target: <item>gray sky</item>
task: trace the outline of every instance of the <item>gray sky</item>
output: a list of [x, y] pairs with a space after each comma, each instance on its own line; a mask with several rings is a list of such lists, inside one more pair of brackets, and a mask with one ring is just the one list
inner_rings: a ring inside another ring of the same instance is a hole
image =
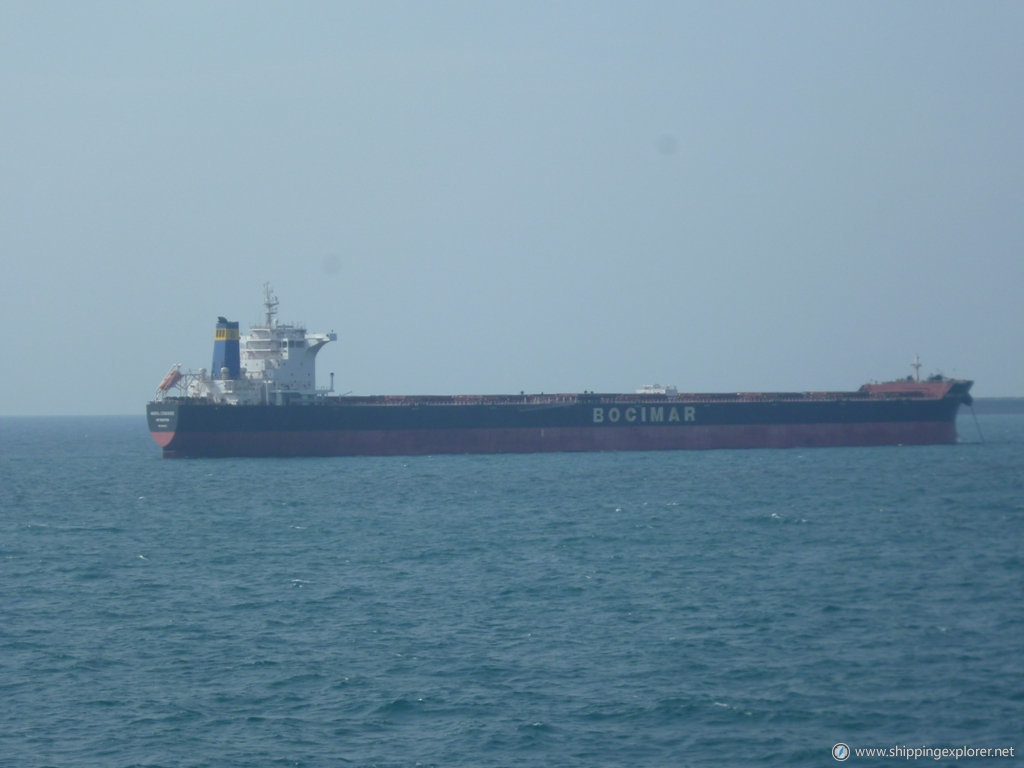
[[1023, 395], [1024, 158], [1024, 3], [562, 2], [33, 2], [0, 2], [0, 254], [5, 355], [0, 397], [2, 414], [140, 413], [169, 366], [209, 367], [217, 315], [249, 324], [260, 317], [263, 282], [270, 281], [282, 301], [280, 317], [340, 336], [319, 355], [321, 385], [334, 370], [338, 390], [366, 394], [628, 391], [655, 381], [689, 391], [849, 389], [869, 380], [905, 376], [916, 352], [928, 371], [976, 379], [976, 395]]

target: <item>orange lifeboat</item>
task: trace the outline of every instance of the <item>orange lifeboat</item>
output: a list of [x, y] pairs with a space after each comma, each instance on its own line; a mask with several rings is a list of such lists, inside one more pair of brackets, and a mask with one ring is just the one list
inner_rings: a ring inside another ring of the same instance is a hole
[[183, 375], [178, 368], [178, 366], [174, 366], [164, 378], [160, 384], [157, 391], [160, 392], [165, 392], [175, 385], [178, 381], [182, 379]]

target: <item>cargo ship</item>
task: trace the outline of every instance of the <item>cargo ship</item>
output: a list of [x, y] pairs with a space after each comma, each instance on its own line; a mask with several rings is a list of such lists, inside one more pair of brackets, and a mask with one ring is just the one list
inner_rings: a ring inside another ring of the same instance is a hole
[[866, 384], [855, 391], [682, 393], [675, 388], [648, 384], [631, 393], [582, 392], [565, 394], [376, 396], [334, 395], [334, 373], [329, 387], [316, 387], [315, 360], [320, 348], [337, 338], [335, 333], [308, 333], [303, 325], [278, 323], [276, 295], [264, 286], [264, 322], [250, 327], [248, 336], [240, 336], [239, 323], [218, 317], [211, 370], [185, 372], [173, 365], [147, 407], [148, 426], [164, 457], [251, 457], [409, 455], [413, 454], [776, 448], [940, 444], [957, 443], [956, 418], [959, 406], [971, 404], [971, 381], [935, 376], [921, 381], [917, 362], [914, 375], [898, 381]]

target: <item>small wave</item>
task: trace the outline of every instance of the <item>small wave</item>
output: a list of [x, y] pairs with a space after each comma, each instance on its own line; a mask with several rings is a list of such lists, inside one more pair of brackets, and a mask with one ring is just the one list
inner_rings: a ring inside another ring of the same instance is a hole
[[552, 733], [556, 730], [554, 727], [543, 722], [537, 721], [530, 723], [521, 725], [517, 727], [517, 730], [522, 733]]
[[422, 706], [422, 698], [414, 702], [405, 698], [399, 698], [384, 704], [377, 708], [376, 713], [391, 716], [412, 714], [420, 710]]

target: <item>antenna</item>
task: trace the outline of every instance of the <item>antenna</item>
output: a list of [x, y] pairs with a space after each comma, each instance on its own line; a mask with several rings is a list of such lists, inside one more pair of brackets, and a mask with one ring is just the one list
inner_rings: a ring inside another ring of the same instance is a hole
[[278, 304], [278, 299], [271, 289], [268, 281], [264, 286], [265, 302], [264, 300], [265, 310], [265, 321], [267, 328], [272, 327], [274, 317]]
[[914, 377], [915, 382], [920, 382], [919, 373], [921, 366], [919, 355], [915, 354], [914, 362], [910, 365], [913, 367], [915, 372]]

